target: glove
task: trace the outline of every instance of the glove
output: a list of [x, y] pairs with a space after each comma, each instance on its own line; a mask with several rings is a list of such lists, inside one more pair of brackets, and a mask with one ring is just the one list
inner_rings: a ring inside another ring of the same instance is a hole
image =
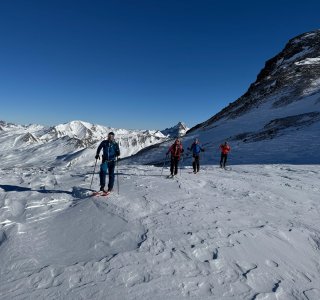
[[95, 159], [98, 160], [99, 159], [100, 161], [100, 155], [98, 154], [96, 154]]
[[201, 152], [204, 152], [205, 150], [206, 149], [201, 149]]
[[184, 153], [184, 149], [183, 150], [182, 148], [181, 153]]
[[191, 150], [189, 146], [188, 148], [186, 149], [190, 151]]

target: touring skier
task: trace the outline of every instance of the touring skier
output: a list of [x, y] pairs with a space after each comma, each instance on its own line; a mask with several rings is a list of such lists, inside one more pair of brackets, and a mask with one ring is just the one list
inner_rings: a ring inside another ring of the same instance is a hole
[[199, 140], [196, 138], [190, 148], [187, 149], [191, 151], [192, 151], [193, 157], [193, 161], [192, 166], [193, 164], [193, 170], [194, 174], [198, 173], [200, 169], [200, 152], [204, 152], [205, 150], [199, 144]]
[[167, 154], [171, 153], [171, 162], [170, 171], [171, 175], [170, 176], [172, 177], [178, 174], [178, 166], [180, 159], [180, 158], [184, 151], [181, 141], [177, 138], [174, 143], [172, 146], [171, 144], [171, 146], [166, 154], [169, 155]]
[[225, 168], [226, 166], [228, 155], [231, 150], [231, 148], [228, 143], [229, 142], [224, 142], [224, 143], [220, 145], [221, 155], [220, 164], [220, 168]]
[[[120, 151], [118, 143], [115, 142], [114, 138], [115, 134], [113, 132], [109, 132], [107, 140], [102, 141], [97, 150], [96, 154], [95, 159], [100, 159], [100, 152], [103, 148], [102, 162], [100, 168], [100, 191], [108, 195], [112, 190], [114, 185], [114, 180], [115, 176], [114, 172], [115, 168], [115, 163], [116, 159], [120, 156]], [[108, 188], [107, 192], [105, 189], [106, 181], [106, 175], [108, 171], [109, 177]]]

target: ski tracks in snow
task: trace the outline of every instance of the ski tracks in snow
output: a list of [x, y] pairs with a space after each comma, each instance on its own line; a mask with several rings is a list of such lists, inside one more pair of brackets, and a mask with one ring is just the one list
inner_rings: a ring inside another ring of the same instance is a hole
[[[286, 299], [290, 298], [313, 299], [311, 295], [316, 295], [319, 282], [319, 228], [317, 224], [319, 193], [313, 193], [316, 182], [319, 178], [319, 173], [306, 167], [266, 166], [242, 166], [226, 172], [217, 168], [206, 168], [196, 175], [183, 172], [182, 176], [171, 180], [149, 176], [142, 185], [140, 177], [137, 184], [142, 193], [139, 206], [146, 215], [143, 222], [148, 230], [148, 238], [142, 246], [152, 253], [164, 256], [163, 267], [183, 295], [205, 298], [216, 297], [227, 297], [239, 299]], [[310, 181], [310, 175], [316, 175]], [[182, 265], [187, 267], [181, 271]], [[166, 293], [170, 293], [169, 287]]]
[[[227, 171], [214, 167], [206, 167], [197, 174], [189, 174], [187, 169], [182, 169], [182, 175], [170, 180], [160, 175], [161, 168], [146, 166], [120, 166], [120, 196], [116, 192], [106, 198], [102, 197], [90, 198], [72, 195], [69, 191], [71, 186], [87, 186], [91, 178], [85, 171], [69, 172], [28, 171], [23, 174], [15, 173], [10, 182], [3, 183], [6, 174], [0, 173], [1, 187], [8, 190], [0, 193], [0, 253], [10, 251], [8, 239], [17, 240], [20, 234], [32, 224], [38, 224], [30, 242], [39, 247], [45, 235], [55, 236], [54, 223], [48, 221], [57, 219], [63, 225], [67, 217], [81, 226], [90, 223], [90, 217], [96, 217], [96, 223], [84, 226], [85, 236], [96, 235], [94, 239], [85, 238], [84, 243], [74, 240], [78, 249], [67, 246], [63, 264], [44, 260], [44, 265], [36, 268], [37, 262], [10, 256], [8, 263], [0, 262], [7, 267], [0, 284], [3, 299], [22, 299], [30, 297], [44, 299], [163, 299], [180, 299], [187, 298], [202, 299], [319, 299], [320, 273], [320, 262], [319, 189], [320, 169], [316, 166], [261, 165], [257, 166], [235, 166]], [[41, 193], [41, 185], [48, 189], [59, 189], [59, 193]], [[106, 235], [113, 222], [120, 231]], [[64, 231], [71, 240], [77, 229]], [[17, 181], [31, 190], [19, 190]], [[98, 176], [94, 177], [94, 185], [98, 187]], [[89, 255], [81, 253], [82, 247]], [[86, 243], [94, 243], [94, 249]], [[73, 257], [79, 257], [71, 263]]]

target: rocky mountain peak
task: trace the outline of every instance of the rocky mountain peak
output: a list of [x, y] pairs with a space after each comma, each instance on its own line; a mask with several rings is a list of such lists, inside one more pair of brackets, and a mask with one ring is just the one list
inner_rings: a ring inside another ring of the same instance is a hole
[[162, 134], [166, 136], [168, 136], [168, 135], [173, 138], [178, 137], [184, 136], [188, 130], [189, 129], [186, 125], [186, 124], [180, 121], [176, 125], [170, 128], [166, 128], [166, 129], [161, 131]]
[[275, 108], [285, 106], [293, 102], [298, 101], [305, 97], [320, 91], [320, 29], [314, 31], [302, 34], [290, 40], [281, 52], [274, 57], [266, 61], [264, 68], [259, 73], [255, 82], [251, 84], [246, 93], [208, 120], [192, 128], [192, 131], [198, 128], [209, 125], [223, 118], [230, 119], [236, 118], [257, 107], [266, 102], [272, 101], [272, 107]]

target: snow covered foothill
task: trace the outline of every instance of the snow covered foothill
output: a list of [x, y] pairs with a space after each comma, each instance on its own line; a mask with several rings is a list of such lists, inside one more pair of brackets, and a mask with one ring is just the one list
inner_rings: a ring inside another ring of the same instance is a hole
[[[160, 168], [150, 166], [130, 165], [121, 165], [119, 169], [120, 194], [114, 193], [109, 197], [88, 197], [88, 190], [91, 180], [92, 168], [20, 168], [0, 170], [0, 299], [164, 299], [301, 299], [318, 300], [320, 293], [320, 227], [319, 223], [320, 169], [319, 165], [233, 165], [227, 171], [214, 166], [204, 166], [197, 175], [192, 174], [190, 167], [186, 163], [180, 175], [173, 179], [165, 179], [169, 171], [166, 166], [162, 177]], [[98, 175], [94, 176], [93, 186], [98, 188]]]

